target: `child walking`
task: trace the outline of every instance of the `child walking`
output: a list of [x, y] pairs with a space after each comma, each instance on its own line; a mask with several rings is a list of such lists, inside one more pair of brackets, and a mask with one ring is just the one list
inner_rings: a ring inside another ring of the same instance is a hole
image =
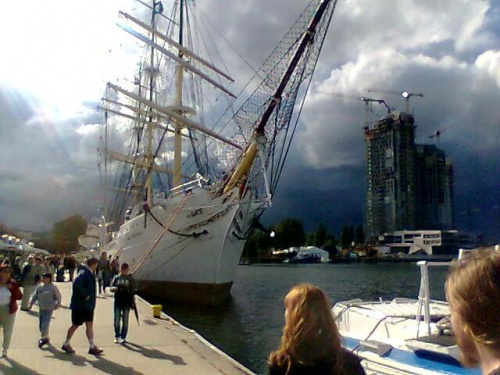
[[59, 290], [52, 282], [52, 273], [46, 273], [42, 275], [42, 285], [38, 287], [30, 303], [29, 310], [38, 300], [39, 308], [39, 327], [41, 335], [41, 338], [38, 343], [39, 348], [41, 348], [45, 345], [50, 343], [49, 332], [50, 321], [54, 310], [58, 308], [61, 304], [61, 294]]

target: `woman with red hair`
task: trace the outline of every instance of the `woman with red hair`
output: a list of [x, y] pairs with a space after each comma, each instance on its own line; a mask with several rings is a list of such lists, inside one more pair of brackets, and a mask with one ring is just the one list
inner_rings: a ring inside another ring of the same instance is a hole
[[482, 248], [474, 250], [463, 260], [454, 262], [445, 285], [446, 296], [449, 303], [451, 316], [451, 323], [456, 340], [460, 350], [460, 362], [467, 367], [479, 366], [483, 375], [500, 375], [500, 250], [497, 244], [497, 247]]
[[359, 358], [350, 352], [342, 348], [340, 335], [333, 317], [329, 300], [322, 290], [310, 284], [301, 284], [292, 288], [285, 298], [284, 302], [285, 308], [285, 323], [279, 349], [270, 354], [268, 361], [270, 375], [300, 375], [304, 374], [333, 375], [365, 375], [364, 371], [360, 364]]

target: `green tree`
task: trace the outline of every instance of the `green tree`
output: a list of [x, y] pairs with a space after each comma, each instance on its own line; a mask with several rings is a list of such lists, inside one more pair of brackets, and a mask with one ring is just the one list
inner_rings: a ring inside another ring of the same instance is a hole
[[243, 258], [253, 259], [258, 258], [269, 253], [271, 248], [275, 246], [275, 240], [269, 235], [273, 231], [275, 227], [271, 226], [267, 229], [269, 233], [259, 230], [253, 230], [253, 231], [247, 240], [244, 247], [242, 255]]
[[1, 223], [0, 224], [0, 235], [1, 235], [5, 234], [14, 236], [18, 237], [17, 233], [13, 230], [5, 225]]
[[276, 247], [280, 249], [286, 249], [292, 247], [301, 246], [305, 243], [306, 239], [306, 235], [303, 226], [302, 222], [300, 220], [291, 218], [292, 219], [286, 219], [282, 221], [277, 225], [276, 232]]
[[349, 227], [345, 225], [344, 225], [342, 229], [341, 236], [341, 245], [344, 247], [348, 246], [351, 244]]
[[243, 250], [242, 257], [245, 258], [253, 259], [257, 258], [258, 250], [258, 239], [259, 235], [263, 232], [256, 231], [254, 230], [251, 234], [246, 242]]
[[355, 236], [355, 240], [356, 244], [362, 244], [365, 242], [363, 228], [360, 224], [358, 227], [357, 225]]
[[330, 235], [328, 235], [324, 245], [323, 248], [325, 250], [329, 252], [330, 256], [339, 254], [338, 253], [337, 246], [337, 241], [336, 241], [334, 236]]
[[77, 250], [79, 246], [78, 241], [78, 237], [86, 233], [87, 227], [87, 220], [82, 216], [77, 214], [66, 218], [54, 224], [50, 234], [50, 239], [52, 244], [51, 249], [56, 252], [61, 252], [68, 253], [72, 251]]
[[50, 237], [49, 233], [38, 233], [34, 235], [33, 241], [36, 247], [42, 249], [48, 250], [49, 251], [53, 250], [53, 244]]
[[313, 246], [314, 244], [314, 233], [310, 233], [306, 234], [306, 241], [305, 245], [308, 246]]
[[328, 234], [326, 226], [322, 223], [320, 223], [318, 227], [314, 233], [314, 237], [313, 246], [320, 247], [318, 248], [323, 248], [327, 239]]

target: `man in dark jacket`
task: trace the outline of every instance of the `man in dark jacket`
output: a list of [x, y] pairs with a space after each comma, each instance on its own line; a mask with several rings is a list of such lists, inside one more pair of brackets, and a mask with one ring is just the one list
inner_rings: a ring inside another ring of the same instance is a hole
[[96, 285], [95, 274], [98, 264], [97, 258], [89, 258], [87, 261], [87, 266], [80, 266], [73, 284], [73, 290], [70, 307], [72, 311], [72, 325], [68, 330], [66, 340], [61, 349], [67, 353], [75, 353], [70, 344], [71, 339], [78, 327], [85, 323], [87, 337], [89, 341], [89, 354], [100, 355], [103, 351], [96, 346], [94, 342], [93, 321], [94, 311], [96, 304]]
[[78, 264], [74, 256], [72, 255], [68, 257], [67, 258], [67, 265], [69, 276], [69, 281], [72, 282], [73, 282], [75, 268], [77, 268]]
[[115, 276], [112, 282], [110, 290], [115, 293], [114, 306], [114, 313], [115, 343], [125, 343], [128, 331], [129, 317], [130, 309], [135, 307], [135, 301], [134, 296], [137, 291], [137, 288], [135, 280], [131, 274], [129, 274], [129, 267], [127, 263], [123, 263], [121, 266], [121, 273]]

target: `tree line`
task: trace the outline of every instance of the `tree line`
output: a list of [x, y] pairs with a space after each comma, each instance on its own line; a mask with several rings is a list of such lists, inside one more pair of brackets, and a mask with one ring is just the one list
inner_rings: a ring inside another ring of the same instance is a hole
[[358, 225], [356, 228], [352, 225], [344, 225], [338, 238], [328, 232], [326, 226], [321, 222], [314, 231], [307, 234], [301, 221], [293, 218], [281, 220], [277, 225], [273, 225], [268, 228], [269, 232], [274, 231], [276, 236], [272, 237], [267, 233], [256, 230], [252, 232], [247, 241], [244, 248], [243, 257], [248, 258], [256, 258], [268, 254], [272, 249], [281, 250], [302, 246], [315, 246], [327, 251], [332, 255], [338, 254], [338, 247], [344, 248], [356, 244], [363, 244], [365, 241], [362, 225]]
[[[80, 248], [78, 241], [78, 237], [86, 233], [87, 227], [87, 220], [81, 215], [78, 214], [67, 217], [60, 221], [55, 223], [50, 231], [41, 233], [35, 233], [32, 240], [37, 248], [40, 248], [48, 251], [52, 253], [68, 253], [76, 251]], [[22, 235], [16, 230], [9, 228], [5, 225], [0, 223], [0, 234], [6, 234], [18, 237]]]
[[[312, 232], [307, 234], [302, 223], [299, 219], [289, 218], [268, 227], [269, 232], [275, 231], [274, 237], [262, 231], [254, 230], [248, 239], [244, 247], [243, 256], [247, 258], [256, 258], [269, 253], [271, 249], [282, 250], [302, 246], [315, 246], [328, 251], [332, 255], [337, 254], [339, 246], [343, 248], [351, 245], [364, 243], [363, 226], [344, 225], [338, 238], [329, 232], [323, 222]], [[88, 222], [82, 215], [76, 214], [55, 223], [50, 231], [42, 233], [36, 233], [33, 238], [36, 247], [55, 253], [68, 253], [76, 251], [80, 248], [77, 237], [86, 233]], [[19, 237], [16, 231], [0, 223], [0, 234], [7, 234]]]

